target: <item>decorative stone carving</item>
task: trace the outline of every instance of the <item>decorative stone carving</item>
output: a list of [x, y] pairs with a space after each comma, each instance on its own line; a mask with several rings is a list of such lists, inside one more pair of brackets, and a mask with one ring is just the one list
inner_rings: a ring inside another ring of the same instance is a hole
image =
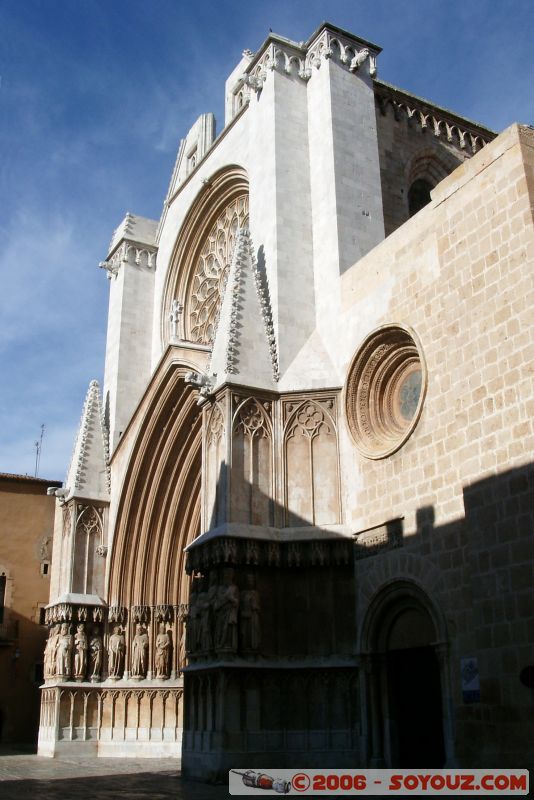
[[39, 549], [39, 559], [42, 561], [48, 561], [50, 558], [50, 552], [51, 536], [45, 536], [41, 541]]
[[223, 573], [223, 585], [218, 587], [214, 602], [215, 622], [215, 648], [218, 653], [230, 654], [237, 652], [238, 640], [238, 624], [239, 590], [234, 581], [233, 570], [225, 569]]
[[80, 530], [87, 535], [95, 534], [100, 535], [102, 534], [102, 509], [98, 509], [93, 506], [80, 506], [77, 524], [78, 530]]
[[[316, 540], [285, 542], [255, 540], [253, 548], [245, 539], [233, 539], [231, 545], [227, 545], [224, 536], [206, 543], [202, 548], [193, 548], [187, 552], [186, 568], [188, 572], [200, 570], [207, 571], [227, 562], [223, 555], [230, 548], [233, 556], [232, 561], [235, 565], [251, 565], [263, 567], [273, 566], [288, 567], [308, 567], [318, 563], [318, 548], [312, 543]], [[320, 548], [323, 565], [346, 565], [353, 562], [353, 541], [347, 537], [342, 539], [322, 539]], [[194, 607], [195, 589], [191, 595]], [[194, 586], [198, 579], [193, 582]]]
[[[106, 472], [106, 480], [108, 494], [110, 489], [111, 475], [109, 464], [109, 441], [108, 430], [104, 420], [103, 412], [98, 381], [92, 379], [86, 396], [78, 431], [68, 472], [69, 491], [83, 493], [88, 476], [87, 469], [87, 463], [90, 453], [90, 449], [95, 447], [95, 435], [98, 430], [101, 438], [102, 450], [98, 456], [101, 461], [101, 466]], [[87, 506], [78, 506], [77, 522], [79, 522], [82, 515], [91, 507]], [[100, 530], [102, 530], [103, 509], [94, 507], [99, 518]]]
[[72, 531], [72, 509], [73, 503], [64, 504], [62, 510], [62, 533], [64, 537], [68, 537]]
[[255, 399], [251, 398], [244, 404], [240, 408], [236, 416], [234, 424], [234, 431], [237, 432], [241, 429], [244, 433], [252, 438], [255, 436], [270, 436], [270, 430], [267, 423], [265, 414], [259, 404]]
[[120, 626], [116, 625], [114, 628], [109, 640], [108, 653], [108, 671], [110, 679], [117, 680], [122, 677], [124, 669], [124, 660], [126, 647], [124, 635]]
[[44, 656], [44, 677], [45, 681], [53, 678], [56, 672], [56, 663], [57, 649], [60, 627], [59, 625], [52, 625], [49, 631], [49, 635], [45, 645]]
[[146, 246], [142, 246], [123, 240], [116, 250], [111, 254], [107, 260], [99, 262], [98, 266], [106, 271], [108, 279], [117, 277], [119, 270], [123, 263], [128, 263], [132, 265], [141, 266], [151, 269], [155, 269], [156, 265], [157, 248], [153, 248]]
[[187, 616], [185, 617], [186, 627], [185, 649], [187, 654], [191, 654], [195, 652], [197, 647], [199, 623], [200, 609], [198, 599], [200, 578], [196, 577], [192, 580], [189, 601], [189, 608]]
[[180, 604], [178, 611], [178, 631], [179, 641], [178, 664], [180, 670], [182, 670], [186, 663], [186, 654], [187, 648], [186, 644], [187, 630], [188, 604]]
[[413, 331], [398, 325], [387, 325], [379, 328], [366, 338], [356, 354], [349, 368], [345, 397], [348, 426], [356, 445], [362, 454], [373, 459], [386, 457], [400, 448], [414, 429], [420, 416], [426, 389], [426, 368]]
[[239, 618], [240, 628], [240, 648], [242, 653], [257, 653], [260, 643], [260, 605], [259, 594], [255, 586], [255, 576], [250, 573], [246, 575], [246, 589], [240, 592]]
[[172, 338], [178, 338], [178, 326], [184, 309], [183, 305], [177, 298], [173, 299], [169, 313], [170, 330]]
[[248, 196], [244, 195], [232, 201], [220, 215], [204, 240], [193, 275], [190, 295], [187, 304], [189, 315], [189, 337], [191, 341], [209, 345], [213, 339], [215, 320], [221, 301], [238, 230], [244, 226], [248, 218]]
[[466, 125], [464, 120], [460, 123], [452, 117], [447, 117], [445, 112], [440, 110], [439, 117], [435, 108], [429, 107], [422, 101], [396, 88], [394, 89], [378, 81], [375, 85], [375, 97], [377, 105], [382, 115], [386, 115], [388, 107], [392, 108], [397, 121], [402, 117], [418, 125], [422, 130], [430, 129], [435, 137], [445, 136], [448, 142], [463, 150], [469, 147], [472, 154], [476, 153], [494, 138], [491, 132], [482, 130], [475, 126], [471, 128]]
[[201, 397], [209, 397], [212, 392], [213, 384], [205, 373], [194, 372], [193, 371], [186, 373], [184, 378], [184, 382], [197, 387]]
[[95, 624], [89, 643], [89, 675], [91, 682], [98, 682], [101, 678], [103, 662], [103, 645], [102, 638], [100, 635], [99, 629]]
[[85, 679], [87, 668], [87, 659], [88, 643], [85, 631], [85, 627], [83, 623], [79, 623], [74, 638], [74, 676], [77, 681], [82, 681]]
[[166, 679], [169, 677], [171, 657], [172, 647], [172, 640], [169, 631], [166, 630], [166, 626], [162, 623], [159, 627], [159, 632], [156, 639], [155, 668], [157, 678]]
[[72, 676], [72, 660], [73, 638], [70, 632], [70, 627], [68, 623], [62, 623], [57, 641], [56, 650], [56, 676], [65, 680]]
[[311, 68], [319, 69], [323, 60], [332, 58], [352, 72], [355, 72], [369, 59], [369, 73], [371, 77], [376, 77], [376, 51], [372, 52], [368, 47], [358, 48], [356, 42], [328, 29], [324, 29], [316, 40], [312, 43], [307, 52], [306, 59], [306, 67], [311, 73]]
[[354, 72], [358, 70], [363, 63], [369, 58], [370, 54], [368, 49], [364, 48], [356, 54], [350, 63], [349, 70], [350, 72]]
[[154, 619], [159, 622], [164, 622], [168, 623], [172, 622], [173, 616], [173, 609], [172, 605], [166, 604], [159, 604], [154, 606], [153, 615]]
[[108, 550], [107, 546], [103, 545], [98, 545], [96, 549], [96, 553], [100, 556], [102, 557], [106, 557], [107, 555]]
[[215, 404], [212, 410], [208, 425], [207, 442], [209, 444], [214, 444], [222, 438], [224, 431], [224, 419], [222, 411], [219, 405]]
[[131, 677], [139, 679], [146, 677], [148, 666], [149, 638], [146, 628], [142, 624], [137, 624], [132, 646], [132, 664]]
[[108, 621], [111, 623], [119, 623], [120, 625], [124, 625], [126, 620], [126, 608], [119, 606], [110, 606], [108, 610]]
[[311, 439], [318, 434], [322, 427], [326, 426], [329, 432], [332, 432], [328, 418], [316, 403], [311, 402], [305, 402], [295, 416], [290, 435], [297, 432]]
[[140, 606], [132, 606], [131, 613], [131, 618], [133, 622], [137, 623], [141, 623], [146, 625], [150, 620], [150, 606]]

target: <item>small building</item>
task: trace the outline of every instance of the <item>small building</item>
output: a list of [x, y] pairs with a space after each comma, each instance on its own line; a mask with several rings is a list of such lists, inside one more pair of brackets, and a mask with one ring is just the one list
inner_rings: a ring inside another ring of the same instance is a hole
[[46, 639], [45, 608], [48, 603], [52, 557], [55, 498], [46, 495], [49, 486], [59, 487], [61, 483], [27, 476], [1, 473], [0, 478], [0, 744], [37, 743], [39, 711], [39, 687], [43, 680], [43, 649]]

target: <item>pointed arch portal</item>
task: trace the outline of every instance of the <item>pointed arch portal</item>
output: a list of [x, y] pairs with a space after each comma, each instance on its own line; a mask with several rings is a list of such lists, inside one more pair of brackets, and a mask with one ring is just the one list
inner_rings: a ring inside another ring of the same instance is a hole
[[148, 408], [131, 457], [118, 510], [110, 568], [109, 603], [129, 607], [137, 605], [177, 604], [187, 602], [188, 585], [184, 570], [184, 549], [200, 532], [201, 414], [197, 401], [197, 391], [184, 382], [190, 367], [173, 364], [161, 381]]

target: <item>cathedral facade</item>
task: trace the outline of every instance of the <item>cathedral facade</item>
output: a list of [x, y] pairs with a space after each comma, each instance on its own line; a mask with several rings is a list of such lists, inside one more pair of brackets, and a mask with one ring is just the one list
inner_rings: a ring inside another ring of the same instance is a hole
[[90, 385], [68, 475], [57, 499], [39, 747], [41, 755], [72, 752], [131, 757], [181, 756], [184, 775], [215, 780], [235, 766], [526, 766], [533, 725], [528, 712], [534, 657], [533, 477], [530, 463], [534, 446], [533, 222], [534, 136], [531, 128], [513, 126], [500, 135], [377, 79], [378, 47], [326, 22], [304, 43], [271, 34], [257, 52], [246, 51], [225, 85], [225, 127], [216, 138], [213, 114], [201, 115], [181, 144], [159, 221], [128, 214], [114, 233], [103, 267], [111, 283], [104, 386]]

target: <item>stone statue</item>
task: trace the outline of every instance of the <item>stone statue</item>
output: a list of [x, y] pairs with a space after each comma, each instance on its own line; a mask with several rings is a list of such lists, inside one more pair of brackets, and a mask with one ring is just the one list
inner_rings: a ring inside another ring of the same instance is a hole
[[77, 624], [77, 630], [74, 639], [74, 676], [77, 681], [83, 681], [86, 675], [87, 667], [87, 657], [88, 643], [83, 623]]
[[57, 629], [54, 624], [50, 629], [48, 638], [46, 642], [44, 653], [44, 677], [45, 681], [53, 678], [56, 672], [56, 661], [57, 639]]
[[199, 613], [200, 611], [198, 601], [199, 579], [195, 578], [192, 582], [190, 591], [189, 606], [189, 610], [186, 619], [186, 652], [191, 655], [196, 651], [198, 634], [199, 620]]
[[68, 623], [62, 623], [57, 641], [56, 658], [56, 674], [58, 677], [69, 678], [72, 672], [71, 663], [73, 644], [73, 638], [70, 632]]
[[246, 589], [240, 593], [240, 606], [239, 610], [240, 626], [240, 644], [242, 652], [257, 652], [259, 648], [260, 638], [260, 607], [259, 594], [255, 587], [255, 578], [253, 574], [247, 574], [246, 579]]
[[125, 639], [120, 626], [115, 626], [109, 640], [108, 655], [108, 667], [109, 677], [116, 680], [122, 677], [124, 667], [125, 643]]
[[164, 624], [160, 624], [159, 628], [159, 632], [156, 639], [156, 650], [155, 659], [156, 677], [166, 679], [169, 677], [170, 665], [171, 658], [172, 642], [170, 634], [166, 629]]
[[223, 577], [223, 585], [218, 587], [214, 603], [215, 619], [215, 650], [225, 652], [237, 652], [237, 630], [239, 599], [239, 591], [233, 580], [233, 570], [225, 569]]
[[146, 630], [140, 623], [136, 627], [136, 635], [134, 636], [132, 650], [132, 667], [131, 676], [137, 678], [142, 678], [146, 677], [148, 665], [149, 638]]
[[206, 578], [201, 578], [201, 587], [198, 599], [199, 616], [197, 650], [204, 653], [208, 653], [213, 648], [212, 625], [212, 606], [217, 590], [217, 582], [216, 573], [212, 572], [210, 576], [210, 582], [208, 587]]
[[179, 617], [179, 650], [178, 655], [179, 661], [178, 666], [179, 670], [182, 670], [186, 663], [186, 650], [187, 628], [188, 608], [187, 604], [180, 604]]
[[92, 682], [96, 682], [100, 680], [101, 676], [103, 657], [103, 646], [102, 637], [100, 636], [98, 627], [94, 626], [92, 636], [89, 643], [89, 658], [90, 662], [89, 667], [90, 679]]

